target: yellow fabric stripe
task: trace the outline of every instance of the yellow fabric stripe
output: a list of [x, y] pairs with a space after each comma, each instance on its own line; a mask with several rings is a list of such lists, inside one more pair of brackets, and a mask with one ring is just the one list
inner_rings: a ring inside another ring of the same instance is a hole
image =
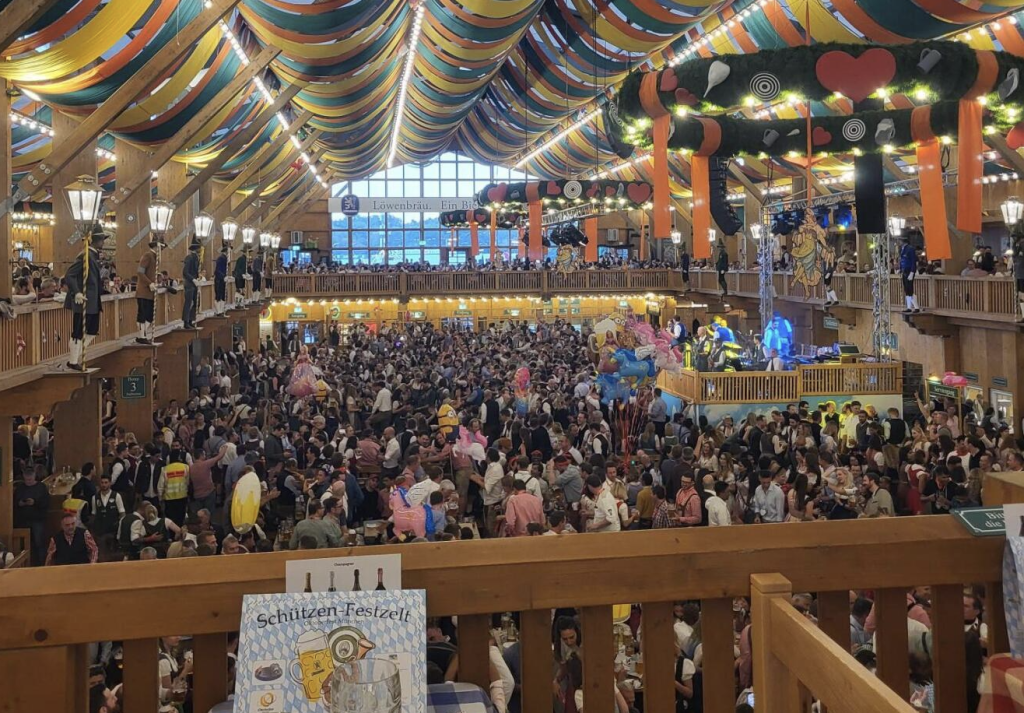
[[57, 79], [82, 70], [116, 45], [136, 24], [145, 15], [150, 3], [137, 0], [109, 0], [91, 20], [66, 38], [53, 44], [46, 51], [0, 63], [0, 77], [19, 82], [39, 82]]

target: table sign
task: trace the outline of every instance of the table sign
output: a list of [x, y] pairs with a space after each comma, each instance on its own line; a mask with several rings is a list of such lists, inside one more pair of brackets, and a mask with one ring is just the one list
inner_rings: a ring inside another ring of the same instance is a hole
[[378, 713], [420, 713], [426, 709], [426, 593], [422, 590], [401, 591], [244, 595], [237, 665], [234, 713], [333, 713], [332, 698], [362, 702], [353, 709]]
[[350, 591], [400, 590], [402, 586], [401, 554], [385, 555], [371, 555], [343, 558], [320, 558], [289, 560], [286, 564], [286, 593]]
[[1004, 535], [1006, 531], [1003, 507], [970, 507], [956, 510], [952, 514], [971, 535], [978, 537]]

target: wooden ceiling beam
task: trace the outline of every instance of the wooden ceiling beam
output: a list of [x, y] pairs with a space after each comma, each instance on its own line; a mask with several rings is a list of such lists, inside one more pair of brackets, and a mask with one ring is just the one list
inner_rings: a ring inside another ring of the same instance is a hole
[[[255, 202], [262, 199], [263, 193], [272, 185], [283, 178], [291, 168], [291, 161], [286, 161], [263, 177], [255, 189], [247, 195], [240, 204], [232, 209], [228, 217], [237, 219]], [[310, 164], [314, 163], [326, 149], [326, 145], [310, 156]], [[315, 137], [311, 134], [303, 145], [311, 144]], [[305, 165], [299, 171], [307, 172]], [[279, 188], [273, 194], [277, 195]]]
[[56, 4], [58, 0], [13, 0], [0, 13], [0, 53], [6, 50], [15, 40], [22, 35], [49, 10]]

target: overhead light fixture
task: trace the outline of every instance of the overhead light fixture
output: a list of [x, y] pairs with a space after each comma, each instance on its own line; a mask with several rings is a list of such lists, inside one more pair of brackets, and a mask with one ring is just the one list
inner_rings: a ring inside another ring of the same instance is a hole
[[404, 108], [408, 93], [408, 86], [411, 80], [417, 51], [417, 46], [425, 5], [421, 2], [414, 10], [412, 30], [410, 34], [406, 58], [402, 76], [398, 100], [393, 122], [389, 153], [386, 164], [388, 168], [392, 167], [397, 153], [399, 135], [404, 116]]
[[906, 220], [904, 217], [893, 215], [888, 218], [888, 223], [890, 234], [894, 237], [899, 237], [906, 226]]
[[194, 219], [194, 224], [196, 237], [205, 241], [212, 235], [214, 227], [214, 217], [205, 211], [196, 215]]
[[1004, 221], [1007, 227], [1011, 228], [1019, 223], [1024, 213], [1024, 204], [1017, 197], [1010, 197], [1000, 205]]
[[151, 231], [156, 235], [161, 237], [167, 233], [171, 228], [171, 221], [173, 217], [174, 207], [169, 201], [158, 199], [151, 202], [148, 208], [148, 211]]
[[601, 113], [601, 109], [596, 109], [588, 113], [568, 127], [562, 130], [549, 140], [536, 149], [530, 152], [521, 158], [514, 164], [513, 168], [518, 169], [538, 155], [568, 136], [572, 132], [581, 128], [589, 123]]

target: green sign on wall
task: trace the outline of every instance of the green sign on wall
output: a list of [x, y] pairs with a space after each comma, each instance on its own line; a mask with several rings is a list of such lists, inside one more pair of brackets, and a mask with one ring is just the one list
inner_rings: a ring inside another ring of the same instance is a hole
[[135, 400], [147, 397], [147, 388], [146, 377], [143, 375], [129, 375], [131, 376], [122, 377], [120, 383], [120, 398], [126, 400]]
[[1005, 523], [1003, 507], [972, 507], [957, 510], [953, 512], [954, 516], [965, 528], [971, 534], [976, 537], [1005, 535]]
[[834, 317], [826, 314], [823, 318], [823, 325], [824, 329], [833, 330], [838, 330], [840, 324], [838, 319]]
[[959, 396], [959, 388], [954, 386], [949, 386], [933, 381], [928, 381], [928, 393], [931, 398], [946, 398], [957, 399]]

